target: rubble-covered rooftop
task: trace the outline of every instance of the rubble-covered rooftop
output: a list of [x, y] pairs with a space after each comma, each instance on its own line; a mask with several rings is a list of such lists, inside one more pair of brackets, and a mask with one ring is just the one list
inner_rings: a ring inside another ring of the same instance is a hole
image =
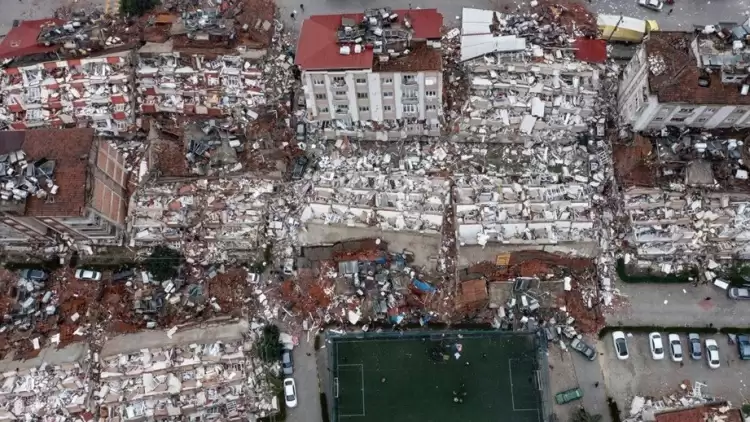
[[[367, 10], [364, 14], [315, 15], [308, 18], [303, 23], [298, 42], [295, 63], [304, 70], [370, 69], [383, 71], [436, 70], [440, 69], [440, 50], [421, 45], [428, 40], [440, 40], [443, 17], [436, 9], [426, 9], [394, 10], [384, 8]], [[414, 55], [411, 50], [414, 42]], [[410, 65], [410, 61], [418, 63]]]
[[[750, 105], [750, 95], [743, 89], [741, 84], [723, 82], [721, 72], [717, 68], [707, 71], [711, 66], [699, 67], [700, 60], [696, 57], [697, 49], [694, 43], [700, 43], [706, 37], [719, 37], [715, 34], [697, 34], [693, 32], [681, 32], [657, 31], [651, 33], [645, 42], [645, 46], [649, 69], [649, 88], [651, 93], [656, 95], [659, 101], [665, 103], [682, 103], [700, 105], [725, 104], [730, 105]], [[742, 80], [746, 80], [747, 74], [743, 69]]]

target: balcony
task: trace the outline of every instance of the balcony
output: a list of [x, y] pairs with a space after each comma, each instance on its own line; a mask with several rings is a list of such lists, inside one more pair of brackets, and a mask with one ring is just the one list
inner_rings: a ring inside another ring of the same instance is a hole
[[408, 77], [406, 76], [402, 78], [402, 84], [405, 85], [409, 86], [413, 86], [417, 85], [417, 82], [416, 77]]

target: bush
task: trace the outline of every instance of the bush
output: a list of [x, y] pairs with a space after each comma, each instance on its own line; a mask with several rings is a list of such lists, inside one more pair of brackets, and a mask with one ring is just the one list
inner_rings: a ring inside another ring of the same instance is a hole
[[176, 250], [163, 246], [157, 246], [151, 254], [145, 261], [144, 266], [149, 273], [158, 281], [162, 281], [171, 279], [177, 276], [180, 264], [182, 260], [182, 255]]
[[743, 404], [741, 408], [741, 410], [744, 416], [750, 416], [750, 404]]
[[141, 16], [159, 4], [158, 0], [120, 0], [120, 12], [125, 15]]
[[279, 340], [280, 336], [280, 331], [278, 327], [274, 325], [267, 325], [263, 330], [262, 336], [259, 340], [257, 349], [258, 357], [267, 362], [275, 362], [279, 360], [281, 356], [282, 346]]
[[616, 269], [617, 275], [623, 282], [630, 283], [689, 283], [693, 281], [690, 279], [696, 280], [698, 276], [698, 270], [694, 269], [678, 274], [670, 274], [664, 275], [648, 273], [646, 274], [627, 274], [627, 271], [624, 259], [622, 258], [617, 260]]

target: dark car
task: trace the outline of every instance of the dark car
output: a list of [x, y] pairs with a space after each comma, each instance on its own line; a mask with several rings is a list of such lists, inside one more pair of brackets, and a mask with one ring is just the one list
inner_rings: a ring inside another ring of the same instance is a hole
[[44, 281], [48, 279], [48, 275], [45, 271], [41, 270], [29, 269], [24, 269], [20, 271], [20, 277], [21, 277], [27, 280], [34, 281]]
[[281, 358], [282, 366], [282, 371], [284, 375], [293, 375], [293, 364], [292, 351], [287, 349], [283, 349]]
[[126, 280], [134, 276], [135, 274], [133, 270], [126, 270], [115, 273], [112, 277], [112, 280], [116, 282]]
[[307, 127], [305, 123], [303, 122], [298, 122], [296, 126], [296, 128], [295, 139], [299, 142], [305, 142], [307, 139]]
[[698, 360], [702, 358], [702, 351], [700, 338], [697, 333], [689, 333], [688, 336], [688, 342], [690, 355], [692, 359]]
[[304, 175], [309, 164], [309, 160], [307, 156], [301, 155], [295, 159], [292, 171], [291, 178], [293, 180], [300, 180]]
[[571, 342], [570, 345], [573, 349], [579, 352], [584, 355], [587, 359], [592, 361], [596, 359], [596, 350], [578, 338], [574, 338]]
[[741, 360], [750, 360], [750, 336], [746, 335], [737, 335], [737, 342], [739, 355]]

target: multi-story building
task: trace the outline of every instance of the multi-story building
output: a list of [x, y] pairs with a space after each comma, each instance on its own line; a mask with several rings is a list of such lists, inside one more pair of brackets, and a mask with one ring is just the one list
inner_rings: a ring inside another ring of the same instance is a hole
[[400, 139], [409, 136], [436, 136], [440, 134], [443, 83], [442, 76], [441, 39], [442, 16], [436, 9], [396, 10], [384, 9], [367, 10], [364, 14], [323, 15], [311, 16], [303, 22], [296, 55], [296, 63], [301, 70], [308, 119], [321, 127], [326, 138], [345, 136], [374, 140]]
[[619, 90], [618, 106], [623, 123], [629, 124], [637, 131], [662, 128], [666, 126], [706, 128], [750, 127], [750, 87], [747, 70], [750, 63], [750, 50], [745, 44], [747, 23], [743, 25], [723, 27], [716, 26], [700, 33], [690, 32], [653, 32], [641, 46], [624, 71]]
[[93, 129], [41, 129], [32, 131], [10, 131], [0, 132], [0, 215], [0, 244], [43, 244], [59, 238], [82, 244], [101, 245], [119, 244], [122, 239], [128, 199], [126, 186], [128, 175], [124, 165], [124, 156], [108, 141], [95, 138]]

